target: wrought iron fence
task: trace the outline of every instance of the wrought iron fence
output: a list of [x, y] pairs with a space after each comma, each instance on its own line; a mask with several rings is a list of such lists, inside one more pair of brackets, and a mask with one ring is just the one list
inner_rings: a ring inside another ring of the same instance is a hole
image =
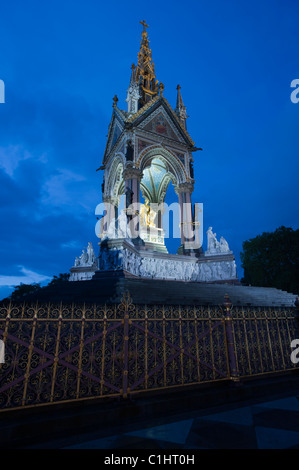
[[290, 362], [290, 343], [295, 337], [294, 315], [292, 309], [249, 308], [232, 308], [228, 297], [222, 306], [205, 307], [201, 306], [157, 306], [133, 305], [129, 295], [125, 295], [119, 305], [25, 305], [21, 306], [11, 305], [0, 308], [0, 337], [5, 343], [5, 363], [0, 365], [0, 411], [24, 407], [103, 397], [126, 397], [130, 394], [225, 380], [237, 381], [244, 377], [293, 369], [295, 365]]
[[291, 341], [297, 337], [294, 313], [294, 309], [253, 308], [238, 308], [236, 307], [232, 309], [234, 345], [236, 359], [238, 376], [242, 377], [265, 374], [275, 372], [294, 369], [297, 366], [291, 362], [290, 356], [292, 351], [291, 346]]

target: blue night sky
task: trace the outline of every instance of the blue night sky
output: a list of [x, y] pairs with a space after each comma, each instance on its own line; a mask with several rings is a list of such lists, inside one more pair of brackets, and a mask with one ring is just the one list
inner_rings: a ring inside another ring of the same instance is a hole
[[5, 81], [6, 103], [0, 105], [0, 186], [1, 190], [0, 299], [9, 294], [13, 286], [20, 283], [47, 282], [56, 274], [67, 271], [90, 240], [96, 246], [94, 209], [101, 200], [102, 172], [94, 171], [101, 165], [112, 108], [112, 97], [117, 93], [120, 107], [126, 109], [125, 101], [132, 63], [136, 63], [142, 27], [138, 22], [143, 19], [150, 25], [149, 36], [157, 77], [165, 86], [164, 95], [173, 107], [176, 100], [176, 85], [180, 84], [188, 115], [188, 130], [196, 145], [205, 150], [194, 153], [196, 183], [192, 201], [204, 203], [204, 232], [210, 225], [219, 237], [223, 234], [236, 256], [238, 272], [242, 277], [239, 254], [244, 240], [283, 225], [298, 229], [298, 203], [299, 105], [291, 102], [291, 81], [299, 77], [298, 47], [299, 43], [299, 2], [295, 0], [214, 0], [147, 2], [117, 0], [113, 2], [66, 0], [36, 1], [12, 0], [1, 3], [0, 38], [1, 47], [0, 78]]

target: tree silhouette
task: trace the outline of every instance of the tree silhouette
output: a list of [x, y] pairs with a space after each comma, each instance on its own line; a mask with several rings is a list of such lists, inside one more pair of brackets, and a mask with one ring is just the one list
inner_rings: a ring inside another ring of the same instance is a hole
[[54, 275], [53, 278], [48, 285], [54, 285], [59, 284], [59, 283], [68, 281], [70, 276], [70, 273], [60, 273], [58, 276]]
[[[8, 298], [2, 300], [13, 300], [11, 301], [21, 300], [29, 294], [31, 294], [43, 288], [40, 284], [41, 283], [25, 284], [21, 283], [20, 285], [16, 286], [14, 286], [14, 290]], [[68, 273], [60, 273], [58, 276], [54, 275], [52, 280], [49, 282], [48, 286], [54, 286], [60, 284], [60, 283], [68, 281], [70, 274]]]
[[41, 287], [39, 283], [31, 284], [21, 284], [17, 286], [14, 286], [14, 290], [10, 296], [10, 299], [14, 301], [14, 300], [18, 300], [23, 297], [27, 295], [35, 292], [40, 289], [41, 289]]
[[248, 285], [270, 287], [274, 287], [288, 291], [297, 294], [299, 293], [299, 229], [295, 230], [281, 226], [273, 232], [265, 232], [252, 239], [243, 242], [243, 252], [240, 253], [242, 264], [244, 271], [244, 276], [241, 282]]

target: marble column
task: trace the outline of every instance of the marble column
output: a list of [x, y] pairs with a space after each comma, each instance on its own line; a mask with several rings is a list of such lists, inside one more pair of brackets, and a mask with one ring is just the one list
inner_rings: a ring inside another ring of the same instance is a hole
[[180, 212], [180, 217], [181, 239], [181, 243], [184, 247], [184, 249], [191, 249], [194, 243], [193, 221], [192, 212], [191, 194], [193, 190], [193, 184], [185, 182], [178, 185], [175, 190], [178, 195], [179, 200]]
[[125, 204], [127, 217], [133, 239], [139, 237], [139, 222], [140, 200], [140, 183], [142, 176], [142, 171], [133, 167], [129, 167], [124, 170], [123, 174], [123, 178], [125, 183], [125, 188], [126, 202]]
[[199, 249], [201, 248], [200, 237], [199, 228], [200, 230], [199, 213], [200, 209], [199, 208], [198, 203], [195, 203], [193, 207], [193, 215], [194, 213], [193, 220], [194, 240], [194, 249], [198, 250]]
[[107, 196], [103, 198], [103, 201], [105, 205], [105, 209], [106, 213], [103, 226], [103, 233], [104, 235], [108, 231], [110, 226], [113, 219], [117, 220], [118, 207], [119, 203], [119, 197], [115, 196]]

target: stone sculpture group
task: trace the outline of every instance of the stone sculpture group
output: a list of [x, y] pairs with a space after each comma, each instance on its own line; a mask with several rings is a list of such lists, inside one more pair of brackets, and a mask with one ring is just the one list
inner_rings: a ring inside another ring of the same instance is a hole
[[82, 266], [93, 266], [96, 260], [94, 250], [91, 242], [89, 242], [87, 248], [82, 250], [82, 253], [80, 257], [76, 257], [74, 265], [75, 267]]
[[[237, 278], [236, 265], [234, 259], [231, 255], [228, 244], [222, 236], [218, 242], [216, 235], [212, 230], [210, 226], [207, 232], [207, 250], [203, 258], [186, 257], [177, 259], [177, 255], [172, 255], [162, 256], [157, 253], [147, 253], [141, 254], [135, 251], [134, 248], [101, 246], [97, 260], [91, 242], [89, 242], [86, 252], [84, 248], [80, 257], [76, 257], [74, 267], [70, 279], [71, 281], [91, 279], [96, 270], [103, 271], [112, 271], [123, 270], [135, 276], [143, 278], [160, 279], [200, 282], [211, 282], [225, 280], [233, 280]], [[213, 256], [212, 260], [205, 258]], [[123, 229], [122, 223], [119, 228]]]
[[206, 255], [216, 254], [223, 253], [229, 253], [230, 251], [229, 246], [226, 240], [221, 235], [220, 241], [217, 240], [216, 233], [213, 233], [212, 228], [210, 226], [207, 232], [207, 248]]

